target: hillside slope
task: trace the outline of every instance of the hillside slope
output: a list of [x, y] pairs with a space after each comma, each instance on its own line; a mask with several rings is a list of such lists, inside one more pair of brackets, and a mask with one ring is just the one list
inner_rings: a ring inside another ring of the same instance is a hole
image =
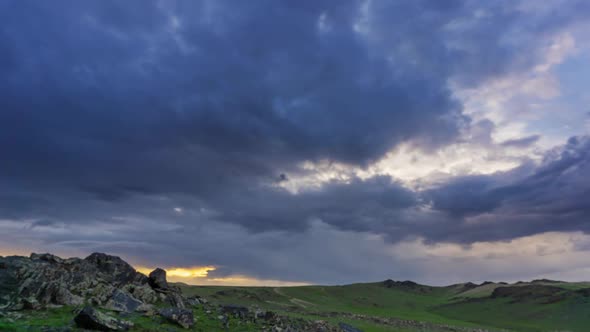
[[478, 328], [493, 331], [501, 330], [522, 331], [586, 331], [590, 323], [590, 290], [588, 283], [571, 283], [548, 281], [521, 282], [513, 284], [487, 282], [480, 285], [470, 283], [441, 287], [420, 285], [409, 281], [401, 282], [387, 280], [379, 283], [369, 283], [340, 286], [310, 286], [273, 288], [267, 287], [228, 287], [179, 285], [185, 294], [199, 294], [218, 304], [230, 303], [263, 308], [295, 316], [315, 319], [340, 320], [344, 318], [349, 323], [366, 331], [458, 331]]

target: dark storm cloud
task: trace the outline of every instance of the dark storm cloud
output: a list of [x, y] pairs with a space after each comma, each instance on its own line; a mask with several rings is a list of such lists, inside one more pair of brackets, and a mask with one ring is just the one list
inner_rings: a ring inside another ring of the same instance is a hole
[[[461, 130], [470, 125], [478, 140], [489, 143], [493, 124], [484, 120], [473, 125], [451, 93], [449, 81], [471, 88], [509, 72], [524, 71], [534, 66], [545, 36], [555, 34], [582, 15], [566, 5], [553, 12], [530, 15], [508, 2], [434, 1], [295, 1], [4, 1], [0, 3], [0, 182], [0, 220], [15, 220], [30, 226], [28, 232], [17, 232], [19, 241], [132, 254], [141, 259], [189, 265], [195, 258], [204, 263], [221, 264], [264, 277], [285, 277], [305, 279], [312, 261], [340, 274], [353, 274], [356, 268], [345, 264], [347, 257], [334, 248], [357, 239], [344, 231], [383, 235], [390, 242], [419, 235], [430, 241], [468, 241], [506, 238], [548, 230], [587, 230], [582, 217], [588, 211], [580, 197], [588, 193], [586, 140], [572, 140], [566, 149], [537, 168], [527, 164], [512, 173], [459, 178], [426, 193], [413, 192], [387, 176], [331, 182], [294, 194], [276, 186], [310, 172], [297, 166], [304, 161], [336, 162], [363, 168], [403, 142], [430, 151], [455, 141]], [[321, 252], [320, 243], [333, 250], [335, 261], [328, 256], [315, 257], [302, 246], [307, 255], [285, 268], [283, 254], [293, 247], [307, 245], [302, 236], [316, 236], [310, 230], [334, 238], [324, 241], [315, 237], [309, 248]], [[506, 144], [517, 147], [533, 143], [536, 139], [528, 138]], [[468, 218], [485, 219], [493, 215], [493, 222], [465, 223]], [[334, 274], [326, 273], [320, 280], [329, 280]], [[233, 243], [225, 251], [218, 244]]]
[[[139, 188], [152, 192], [179, 192], [197, 194], [245, 180], [256, 183], [293, 169], [295, 163], [305, 160], [332, 160], [361, 165], [378, 158], [400, 142], [411, 141], [427, 149], [450, 142], [469, 120], [460, 114], [461, 106], [451, 97], [447, 84], [452, 77], [469, 76], [471, 82], [479, 82], [513, 65], [517, 58], [509, 55], [536, 44], [533, 37], [486, 61], [485, 65], [473, 65], [484, 54], [491, 58], [492, 50], [508, 48], [500, 42], [517, 24], [522, 14], [507, 7], [479, 8], [470, 3], [454, 2], [442, 5], [435, 1], [373, 2], [368, 7], [357, 1], [334, 3], [317, 1], [295, 5], [278, 2], [140, 2], [92, 1], [75, 3], [6, 1], [2, 5], [2, 39], [0, 48], [5, 51], [0, 120], [6, 175], [36, 182], [53, 182], [95, 191], [98, 197], [114, 200], [134, 191], [126, 188]], [[482, 20], [475, 16], [481, 9], [488, 14]], [[541, 18], [535, 27], [548, 23]]]
[[[446, 83], [449, 73], [411, 64], [416, 54], [428, 54], [434, 42], [441, 49], [443, 41], [422, 31], [417, 38], [405, 38], [400, 47], [414, 50], [409, 54], [382, 46], [392, 41], [371, 41], [353, 28], [361, 18], [361, 2], [343, 2], [337, 6], [316, 2], [294, 7], [275, 2], [240, 3], [208, 2], [140, 2], [91, 1], [72, 4], [10, 1], [2, 3], [2, 48], [6, 70], [1, 80], [0, 141], [2, 145], [4, 176], [38, 191], [79, 190], [110, 202], [139, 193], [186, 193], [207, 199], [247, 186], [257, 186], [286, 171], [296, 171], [295, 163], [306, 160], [332, 160], [361, 165], [378, 158], [401, 141], [409, 141], [428, 148], [451, 141], [466, 120], [460, 113], [460, 106], [450, 96]], [[416, 13], [423, 10], [441, 18], [429, 23], [434, 29], [453, 18], [453, 13], [425, 3], [421, 6], [409, 5], [407, 10]], [[389, 23], [369, 26], [371, 35], [396, 28]], [[438, 55], [433, 53], [422, 61], [436, 60]], [[325, 28], [318, 27], [323, 16]], [[398, 53], [391, 61], [390, 52]], [[392, 15], [403, 15], [392, 9]]]

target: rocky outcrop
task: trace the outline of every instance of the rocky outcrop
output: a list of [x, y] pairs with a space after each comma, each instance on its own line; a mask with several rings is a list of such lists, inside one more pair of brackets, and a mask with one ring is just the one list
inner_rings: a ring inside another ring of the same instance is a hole
[[116, 319], [110, 316], [100, 312], [92, 307], [85, 307], [75, 316], [74, 321], [79, 328], [102, 331], [125, 331], [130, 329], [134, 325], [130, 322]]
[[[261, 331], [281, 331], [318, 332], [354, 331], [351, 326], [337, 326], [321, 320], [313, 321], [279, 315], [271, 311], [264, 311], [257, 307], [249, 308], [238, 305], [223, 305], [209, 304], [206, 299], [196, 296], [187, 298], [182, 295], [180, 288], [166, 281], [166, 271], [160, 268], [156, 269], [146, 277], [118, 257], [95, 253], [84, 259], [75, 258], [65, 259], [49, 254], [33, 254], [29, 257], [0, 257], [0, 316], [5, 321], [16, 320], [29, 314], [25, 310], [40, 310], [57, 305], [71, 305], [84, 309], [77, 311], [73, 320], [77, 327], [86, 330], [111, 331], [124, 331], [132, 328], [133, 324], [123, 319], [135, 319], [141, 316], [152, 317], [151, 321], [164, 323], [168, 322], [187, 329], [196, 325], [192, 309], [199, 306], [206, 315], [217, 317], [222, 328], [231, 330], [245, 323], [259, 326]], [[138, 320], [136, 331], [144, 328]], [[64, 326], [65, 331], [74, 326]], [[161, 309], [162, 305], [169, 306]]]
[[[71, 305], [76, 306], [88, 303], [97, 306], [101, 306], [118, 311], [133, 311], [143, 303], [154, 303], [162, 299], [150, 285], [149, 278], [138, 272], [130, 265], [118, 257], [99, 253], [94, 253], [84, 259], [74, 258], [65, 259], [49, 254], [34, 254], [27, 257], [18, 256], [0, 257], [0, 308], [5, 308], [9, 310], [38, 309], [52, 305]], [[180, 293], [175, 291], [167, 285], [164, 271], [163, 278], [158, 279], [159, 285], [166, 285], [168, 295], [163, 298], [172, 297], [177, 307], [183, 302]]]

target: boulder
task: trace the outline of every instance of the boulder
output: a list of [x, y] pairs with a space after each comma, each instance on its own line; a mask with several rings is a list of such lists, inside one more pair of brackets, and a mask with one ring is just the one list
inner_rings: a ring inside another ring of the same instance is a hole
[[225, 306], [221, 306], [221, 312], [225, 314], [233, 316], [233, 317], [243, 319], [247, 317], [249, 312], [249, 309], [245, 307], [236, 305], [223, 305]]
[[158, 314], [166, 319], [171, 322], [177, 324], [186, 329], [191, 328], [194, 324], [194, 318], [192, 310], [177, 308], [163, 308], [158, 311]]
[[341, 331], [344, 332], [363, 332], [363, 331], [352, 326], [348, 324], [341, 322], [338, 325]]
[[200, 299], [197, 297], [191, 297], [187, 299], [186, 298], [186, 303], [190, 306], [196, 307], [200, 305], [201, 303]]
[[142, 285], [130, 284], [123, 287], [122, 286], [122, 290], [126, 291], [130, 294], [135, 298], [145, 303], [156, 303], [159, 299], [158, 293], [156, 293], [148, 284]]
[[141, 313], [145, 316], [146, 316], [150, 317], [155, 315], [156, 314], [156, 310], [155, 306], [151, 304], [146, 304], [144, 303], [135, 309], [135, 311]]
[[166, 294], [166, 300], [171, 306], [184, 309], [187, 306], [185, 306], [183, 298], [180, 292], [172, 291], [170, 293]]
[[36, 310], [41, 309], [41, 306], [39, 302], [34, 298], [24, 298], [26, 299], [22, 299], [23, 309], [28, 310]]
[[166, 271], [160, 268], [157, 268], [149, 274], [149, 278], [148, 281], [150, 286], [155, 290], [168, 290], [169, 286], [166, 279]]
[[142, 305], [142, 302], [138, 300], [128, 293], [122, 290], [116, 289], [113, 293], [112, 297], [108, 301], [105, 306], [107, 309], [120, 312], [132, 312]]
[[275, 318], [276, 316], [275, 312], [263, 310], [257, 309], [254, 314], [254, 317], [257, 319], [267, 320], [271, 320]]
[[93, 308], [94, 307], [87, 306], [78, 313], [74, 319], [74, 321], [79, 328], [102, 331], [125, 331], [129, 329], [133, 326], [133, 323], [121, 320], [116, 319], [110, 316], [100, 312]]
[[130, 265], [119, 257], [109, 255], [102, 253], [93, 253], [84, 259], [92, 268], [96, 270], [101, 278], [116, 287], [131, 283], [139, 283], [141, 284], [147, 282], [146, 278], [143, 274], [139, 273]]
[[160, 298], [164, 301], [168, 303], [172, 306], [178, 308], [186, 308], [185, 304], [179, 288], [174, 286], [170, 286], [167, 282], [166, 277], [166, 271], [160, 268], [156, 268], [155, 270], [150, 273], [148, 279], [148, 283], [152, 289], [160, 294]]

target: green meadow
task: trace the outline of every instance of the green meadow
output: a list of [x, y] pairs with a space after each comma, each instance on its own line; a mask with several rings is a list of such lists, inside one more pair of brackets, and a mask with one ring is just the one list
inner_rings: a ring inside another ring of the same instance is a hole
[[[570, 283], [547, 281], [536, 281], [527, 283], [505, 284], [501, 283], [461, 284], [444, 287], [431, 287], [408, 282], [384, 282], [355, 284], [340, 286], [255, 287], [198, 286], [178, 284], [186, 296], [199, 296], [208, 300], [208, 308], [231, 304], [248, 307], [252, 310], [270, 310], [282, 316], [312, 320], [322, 320], [334, 325], [344, 323], [366, 332], [397, 331], [405, 332], [482, 331], [558, 331], [587, 332], [590, 326], [590, 285], [586, 283]], [[75, 307], [63, 307], [55, 309], [29, 312], [24, 319], [7, 321], [0, 318], [0, 331], [36, 331], [43, 327], [70, 326]], [[197, 305], [193, 310], [196, 320], [195, 326], [191, 331], [226, 331], [220, 323], [216, 312]], [[136, 331], [161, 331], [164, 326], [167, 331], [184, 331], [180, 328], [153, 317], [145, 317], [138, 314], [130, 314], [123, 318], [133, 322]], [[231, 318], [229, 331], [260, 331], [265, 327], [263, 322], [246, 322]]]

